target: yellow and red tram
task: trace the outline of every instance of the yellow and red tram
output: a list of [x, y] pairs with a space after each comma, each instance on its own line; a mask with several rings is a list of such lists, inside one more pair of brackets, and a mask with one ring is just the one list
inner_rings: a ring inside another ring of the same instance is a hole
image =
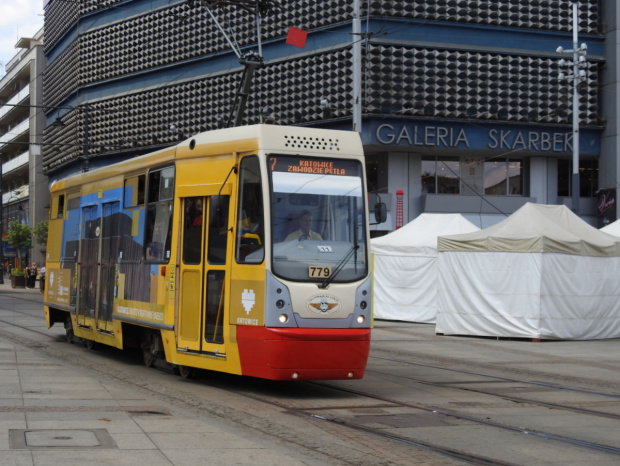
[[277, 380], [362, 378], [370, 347], [371, 312], [368, 215], [363, 151], [358, 133], [352, 132], [269, 125], [255, 125], [204, 132], [166, 149], [52, 183], [44, 305], [48, 328], [57, 323], [64, 325], [69, 342], [76, 336], [90, 346], [97, 342], [121, 349], [132, 346], [141, 348], [147, 366], [162, 357], [186, 377], [196, 368]]

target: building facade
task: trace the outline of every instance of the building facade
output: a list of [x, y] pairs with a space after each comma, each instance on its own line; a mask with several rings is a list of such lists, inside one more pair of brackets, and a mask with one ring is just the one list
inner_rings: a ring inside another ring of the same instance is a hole
[[[42, 110], [43, 96], [43, 71], [45, 67], [45, 59], [43, 51], [43, 29], [32, 38], [21, 38], [15, 46], [20, 50], [5, 67], [5, 73], [0, 80], [0, 135], [1, 183], [2, 201], [0, 210], [2, 219], [2, 235], [6, 234], [9, 222], [16, 221], [34, 227], [37, 223], [48, 220], [48, 209], [49, 195], [47, 178], [42, 172], [42, 145], [45, 116]], [[35, 243], [28, 247], [27, 262], [43, 263], [45, 259], [44, 247]], [[13, 263], [17, 252], [2, 242], [3, 257]]]
[[[425, 212], [458, 212], [484, 228], [501, 220], [527, 202], [571, 205], [573, 145], [573, 80], [560, 78], [558, 45], [571, 50], [573, 37], [572, 2], [568, 0], [426, 1], [331, 1], [259, 2], [262, 64], [257, 67], [242, 125], [269, 120], [281, 125], [308, 125], [342, 129], [359, 130], [367, 155], [369, 189], [389, 205], [389, 220], [378, 233], [389, 231]], [[53, 179], [170, 145], [195, 133], [226, 125], [244, 70], [230, 43], [239, 45], [241, 54], [257, 51], [256, 2], [140, 1], [68, 2], [52, 0], [45, 5], [45, 53], [48, 64], [44, 81], [45, 127], [42, 170]], [[588, 43], [583, 79], [579, 82], [579, 216], [597, 225], [597, 194], [601, 188], [615, 190], [618, 182], [617, 53], [618, 11], [614, 1], [584, 0], [578, 3], [578, 43]], [[304, 41], [288, 40], [291, 26], [308, 33]]]

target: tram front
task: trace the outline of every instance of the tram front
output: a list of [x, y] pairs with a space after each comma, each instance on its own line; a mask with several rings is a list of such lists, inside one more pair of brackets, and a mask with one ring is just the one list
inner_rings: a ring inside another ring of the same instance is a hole
[[361, 378], [364, 373], [370, 347], [371, 289], [367, 211], [365, 200], [363, 157], [333, 158], [310, 156], [271, 155], [266, 158], [269, 197], [268, 201], [270, 224], [265, 236], [268, 247], [260, 248], [244, 257], [246, 263], [265, 261], [264, 325], [237, 326], [242, 373], [273, 379], [330, 379]]

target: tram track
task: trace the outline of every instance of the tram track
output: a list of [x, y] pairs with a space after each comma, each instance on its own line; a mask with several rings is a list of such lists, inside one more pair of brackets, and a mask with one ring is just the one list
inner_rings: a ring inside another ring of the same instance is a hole
[[[548, 440], [552, 440], [561, 442], [614, 455], [620, 456], [620, 448], [616, 447], [589, 442], [550, 433], [538, 431], [534, 429], [525, 429], [518, 427], [482, 419], [469, 415], [464, 414], [454, 410], [438, 409], [417, 404], [406, 403], [385, 397], [380, 397], [376, 395], [357, 390], [346, 389], [332, 386], [334, 389], [347, 392], [359, 396], [368, 397], [378, 401], [429, 412], [438, 415], [452, 417], [480, 424], [527, 435], [533, 435]], [[570, 406], [554, 405], [555, 409], [566, 409], [573, 410]], [[620, 416], [611, 416], [612, 419], [620, 420]], [[589, 412], [586, 414], [600, 414], [595, 412]], [[531, 400], [527, 403], [539, 403]], [[491, 395], [504, 397], [500, 395], [490, 394]]]
[[[616, 457], [620, 455], [620, 447], [593, 442], [532, 428], [526, 428], [481, 418], [457, 411], [433, 407], [415, 403], [410, 403], [364, 391], [341, 387], [329, 382], [305, 382], [317, 386], [371, 400], [377, 403], [372, 406], [393, 407], [402, 407], [431, 414], [440, 417], [452, 418], [525, 436], [534, 437], [547, 441], [552, 441]], [[316, 414], [333, 408], [326, 408], [321, 406], [301, 407], [277, 401], [269, 395], [265, 396], [243, 392], [244, 396], [285, 409], [295, 414], [309, 417], [340, 426], [358, 430], [396, 442], [418, 448], [422, 448], [457, 460], [475, 464], [511, 464], [493, 459], [450, 448], [413, 438], [401, 436], [381, 429], [371, 427], [335, 416]], [[450, 389], [472, 391], [492, 397], [530, 405], [536, 405], [548, 409], [568, 411], [583, 415], [600, 417], [620, 422], [620, 415], [579, 408], [573, 406], [544, 402], [531, 398], [517, 397], [454, 386]], [[584, 395], [603, 396], [620, 399], [619, 395], [563, 387], [553, 384], [544, 384], [540, 382], [525, 382], [521, 380], [502, 377], [503, 380], [559, 389], [574, 391]], [[402, 376], [395, 377], [391, 374], [371, 371], [397, 383]], [[408, 378], [418, 383], [438, 387], [446, 387], [442, 384]], [[501, 377], [486, 374], [476, 373], [478, 376], [496, 379]], [[355, 407], [355, 401], [352, 405], [339, 407], [351, 409]]]
[[[473, 455], [466, 452], [388, 434], [359, 425], [355, 425], [336, 418], [321, 416], [310, 410], [296, 409], [271, 397], [236, 391], [235, 394], [275, 407], [284, 411], [288, 414], [306, 418], [320, 424], [326, 422], [335, 425], [339, 428], [348, 428], [410, 448], [422, 449], [463, 463], [493, 466], [512, 466], [511, 463], [497, 461], [478, 455]], [[23, 337], [18, 338], [9, 331], [0, 330], [0, 335], [8, 339], [62, 360], [70, 364], [83, 367], [107, 377], [114, 378], [125, 383], [130, 383], [154, 395], [170, 397], [170, 392], [151, 385], [137, 384], [116, 373], [111, 373], [102, 366], [94, 367], [90, 364], [86, 364], [80, 357], [62, 355], [49, 344], [38, 344], [31, 340], [29, 344]], [[199, 400], [192, 400], [175, 397], [175, 403], [189, 406], [194, 409], [205, 410], [211, 414], [233, 420], [246, 426], [251, 426], [246, 420], [228, 410], [215, 409]], [[9, 320], [0, 318], [0, 322], [7, 325], [50, 338], [49, 334], [27, 326], [18, 324]], [[281, 436], [282, 432], [270, 432], [272, 427], [263, 426], [262, 432], [274, 436]], [[156, 368], [163, 372], [172, 372], [165, 367], [160, 365]], [[14, 310], [14, 312], [28, 316], [30, 313]], [[318, 384], [311, 382], [303, 382], [300, 384], [309, 385]], [[338, 390], [334, 387], [328, 387], [332, 390]], [[338, 460], [347, 460], [343, 456]], [[258, 383], [263, 384], [263, 380]]]
[[[363, 432], [367, 434], [410, 447], [424, 450], [462, 462], [470, 464], [493, 466], [513, 466], [514, 463], [496, 460], [488, 457], [472, 454], [465, 451], [460, 451], [457, 449], [444, 447], [440, 445], [401, 436], [381, 431], [381, 430], [349, 422], [337, 417], [326, 416], [317, 414], [312, 411], [321, 410], [325, 408], [296, 408], [278, 401], [260, 396], [244, 393], [243, 396], [274, 406], [293, 414], [332, 424], [341, 427], [352, 429]], [[338, 391], [346, 391], [339, 388], [325, 383], [315, 382], [302, 382], [306, 384], [316, 384], [323, 387], [328, 387], [333, 390]], [[353, 391], [347, 391], [349, 393], [367, 397], [367, 395], [360, 394]], [[391, 401], [386, 401], [391, 404], [398, 404]]]
[[[539, 439], [598, 453], [617, 460], [620, 455], [620, 448], [559, 434], [541, 429], [527, 429], [506, 423], [485, 419], [457, 410], [407, 402], [370, 391], [343, 386], [336, 382], [286, 382], [276, 383], [251, 379], [240, 379], [225, 375], [209, 373], [209, 376], [197, 381], [208, 389], [222, 390], [275, 408], [286, 416], [303, 417], [316, 426], [327, 424], [334, 426], [330, 431], [337, 432], [348, 429], [368, 438], [374, 437], [385, 442], [384, 446], [364, 463], [349, 460], [344, 452], [332, 452], [334, 460], [350, 464], [377, 464], [381, 452], [399, 448], [423, 450], [444, 457], [449, 464], [460, 463], [505, 466], [513, 464], [493, 457], [408, 435], [400, 434], [393, 429], [365, 424], [356, 416], [339, 416], [339, 412], [367, 407], [374, 409], [400, 408], [412, 413], [423, 413], [436, 418], [453, 419], [495, 430], [501, 430], [513, 435]], [[2, 324], [33, 333], [31, 339], [2, 328], [0, 333], [7, 338], [70, 364], [88, 369], [106, 377], [130, 384], [153, 395], [164, 397], [174, 404], [218, 416], [304, 448], [310, 447], [297, 436], [287, 432], [283, 427], [256, 417], [252, 414], [206, 401], [199, 395], [183, 391], [176, 393], [164, 384], [144, 383], [125, 370], [118, 371], [113, 363], [94, 366], [72, 350], [69, 355], [60, 346], [60, 335], [52, 336], [47, 332], [0, 317]], [[620, 420], [620, 415], [555, 403], [544, 402], [531, 398], [491, 392], [476, 388], [459, 386], [454, 382], [435, 382], [418, 377], [392, 374], [388, 372], [369, 368], [366, 375], [396, 383], [412, 383], [432, 387], [471, 392], [520, 404], [536, 405], [549, 410], [562, 410], [580, 415], [599, 417], [614, 421]], [[527, 380], [402, 360], [403, 359], [372, 357], [387, 362], [454, 372], [498, 381], [525, 384], [557, 390], [574, 392], [585, 397], [606, 397], [612, 400], [620, 399], [620, 395], [543, 382]], [[305, 392], [310, 393], [322, 392], [326, 402], [307, 405], [302, 401]], [[332, 399], [345, 399], [341, 406], [329, 405]], [[32, 313], [15, 309], [13, 313], [33, 317]], [[48, 342], [37, 342], [36, 334], [45, 336]], [[293, 394], [282, 398], [285, 388]], [[170, 372], [164, 367], [158, 367], [161, 371]], [[312, 449], [319, 450], [319, 446], [313, 444]]]
[[[372, 400], [379, 403], [373, 406], [383, 406], [402, 407], [424, 412], [440, 417], [448, 417], [462, 420], [472, 423], [523, 435], [561, 443], [614, 456], [620, 456], [620, 447], [591, 442], [539, 430], [535, 429], [528, 429], [503, 423], [483, 419], [454, 410], [450, 410], [426, 406], [421, 404], [408, 403], [398, 400], [363, 391], [340, 387], [332, 383], [326, 382], [306, 382], [306, 383]], [[358, 430], [396, 442], [418, 448], [422, 448], [457, 460], [475, 464], [491, 464], [496, 465], [511, 464], [502, 461], [457, 450], [417, 439], [402, 436], [376, 428], [370, 427], [335, 416], [316, 414], [317, 411], [325, 411], [326, 407], [298, 407], [275, 400], [268, 396], [262, 396], [243, 392], [244, 396], [285, 409], [298, 415], [302, 415], [341, 426]], [[611, 414], [607, 415], [596, 411], [580, 410], [566, 405], [541, 403], [536, 400], [529, 400], [521, 399], [517, 401], [538, 404], [548, 408], [569, 410], [588, 415], [601, 416], [615, 420], [620, 420], [620, 416]], [[507, 397], [492, 393], [485, 393], [485, 395], [507, 399]], [[347, 407], [354, 408], [354, 404]]]
[[[457, 382], [437, 383], [413, 377], [407, 376], [408, 380], [425, 385], [436, 387], [449, 387], [453, 389], [458, 390], [486, 395], [512, 401], [516, 403], [532, 404], [547, 408], [562, 410], [583, 414], [611, 419], [620, 421], [620, 414], [615, 414], [589, 409], [538, 400], [512, 395], [505, 393], [498, 393], [478, 388], [465, 387], [461, 386]], [[546, 388], [550, 390], [557, 390], [575, 392], [581, 394], [603, 397], [608, 397], [617, 400], [620, 404], [620, 395], [557, 385], [555, 384], [511, 378], [494, 375], [448, 368], [387, 358], [378, 358], [386, 361], [404, 363], [404, 364], [453, 372], [507, 382]], [[370, 370], [369, 372], [386, 377], [390, 378], [391, 374], [375, 370]]]
[[[205, 391], [198, 394], [193, 390], [186, 390], [188, 381], [191, 386], [205, 382], [203, 380], [189, 381], [174, 376], [159, 383], [158, 374], [152, 376], [158, 383], [145, 381], [144, 374], [157, 372], [172, 375], [172, 367], [166, 363], [156, 365], [155, 369], [143, 367], [141, 363], [137, 367], [128, 365], [126, 361], [132, 361], [132, 357], [125, 353], [122, 357], [120, 352], [112, 348], [103, 347], [102, 351], [89, 351], [66, 343], [62, 334], [55, 335], [15, 322], [10, 319], [0, 318], [0, 337], [43, 354], [61, 363], [67, 364], [90, 372], [98, 377], [102, 377], [128, 385], [141, 392], [165, 401], [167, 405], [189, 410], [196, 415], [205, 415], [214, 416], [234, 424], [248, 428], [279, 442], [286, 442], [297, 448], [305, 449], [322, 458], [321, 464], [343, 464], [359, 466], [381, 464], [399, 464], [398, 462], [384, 461], [371, 451], [367, 451], [361, 456], [351, 459], [351, 447], [343, 448], [336, 443], [328, 448], [321, 442], [313, 441], [302, 433], [293, 431], [274, 422], [273, 418], [263, 419], [250, 412], [232, 407], [221, 402], [221, 397], [218, 402], [210, 401], [207, 392], [213, 390], [225, 390], [227, 397], [252, 399], [233, 389], [240, 377], [227, 374], [214, 373], [209, 379]], [[290, 419], [292, 411], [284, 408], [283, 419]], [[26, 316], [33, 317], [32, 313], [15, 310], [11, 312]], [[312, 422], [322, 422], [308, 413], [305, 417]], [[117, 356], [125, 363], [120, 368], [115, 362]], [[263, 402], [267, 405], [277, 408], [276, 404]], [[111, 362], [102, 362], [106, 357], [110, 357]], [[460, 464], [451, 461], [444, 464]], [[254, 379], [243, 378], [243, 382]], [[39, 336], [46, 337], [42, 341]], [[11, 329], [18, 329], [17, 333]]]
[[[565, 374], [541, 371], [523, 367], [516, 367], [509, 362], [503, 361], [501, 366], [494, 362], [470, 361], [464, 358], [451, 358], [444, 355], [424, 353], [405, 353], [392, 349], [382, 349], [381, 354], [387, 354], [388, 358], [374, 355], [370, 359], [389, 361], [393, 360], [400, 363], [447, 370], [452, 369], [455, 365], [468, 367], [483, 368], [488, 371], [498, 372], [507, 372], [527, 377], [537, 377], [552, 380], [559, 380], [561, 384], [568, 384], [589, 386], [598, 382], [580, 377], [575, 377]], [[496, 345], [496, 339], [490, 338], [474, 338], [466, 336], [442, 336], [429, 339], [428, 334], [418, 329], [383, 326], [381, 330], [389, 333], [409, 337], [402, 340], [404, 344], [413, 341], [441, 341], [447, 344], [457, 343], [463, 352], [472, 349], [478, 351], [487, 351], [495, 353], [504, 353], [510, 356], [521, 355], [525, 358], [540, 358], [540, 352], [521, 347], [517, 349], [513, 346], [504, 347]], [[591, 360], [580, 359], [574, 356], [569, 357], [545, 352], [545, 362], [561, 364], [584, 364], [589, 367], [616, 372], [620, 371], [620, 364]], [[542, 347], [571, 342], [563, 341], [530, 342], [526, 340], [521, 342]], [[620, 395], [620, 385], [614, 384], [618, 391], [615, 395]], [[506, 342], [516, 342], [520, 340], [505, 339]], [[594, 340], [589, 343], [598, 344], [602, 340]], [[458, 368], [456, 372], [467, 373]], [[429, 363], [416, 361], [431, 361]], [[572, 386], [573, 391], [578, 390]], [[426, 326], [427, 324], [417, 324]]]

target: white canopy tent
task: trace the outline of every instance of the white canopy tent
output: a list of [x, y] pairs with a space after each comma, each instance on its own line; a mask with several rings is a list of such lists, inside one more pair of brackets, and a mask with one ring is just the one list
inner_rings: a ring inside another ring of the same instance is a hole
[[436, 318], [437, 280], [436, 266], [437, 250], [437, 236], [470, 232], [480, 229], [459, 214], [421, 214], [416, 219], [399, 229], [385, 236], [371, 239], [371, 251], [373, 255], [373, 269], [374, 287], [373, 310], [375, 318], [380, 319], [430, 323], [434, 323]]
[[604, 233], [589, 225], [564, 206], [551, 206], [528, 203], [502, 222], [474, 233], [438, 238], [439, 297], [436, 333], [540, 339], [599, 339], [620, 337], [620, 238]]
[[620, 237], [620, 219], [600, 229], [600, 231]]

